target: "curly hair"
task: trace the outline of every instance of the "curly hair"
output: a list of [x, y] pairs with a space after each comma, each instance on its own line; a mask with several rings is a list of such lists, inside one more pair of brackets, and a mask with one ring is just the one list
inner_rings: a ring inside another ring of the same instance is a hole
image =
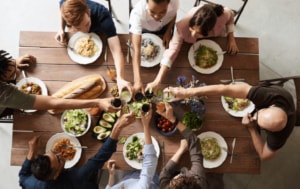
[[222, 15], [224, 11], [224, 7], [222, 5], [214, 4], [205, 4], [199, 9], [198, 9], [189, 22], [189, 27], [199, 26], [201, 29], [201, 33], [203, 36], [207, 36], [209, 31], [212, 30], [216, 23], [217, 19], [218, 16]]
[[68, 25], [69, 26], [78, 26], [82, 21], [86, 12], [87, 14], [89, 10], [85, 0], [67, 0], [62, 4], [61, 9], [61, 14], [63, 18]]
[[0, 50], [0, 78], [2, 79], [4, 78], [2, 78], [7, 71], [9, 64], [9, 62], [13, 61], [12, 60], [12, 56], [10, 56], [10, 54], [3, 50]]
[[34, 159], [31, 164], [31, 171], [36, 178], [43, 181], [49, 180], [51, 178], [53, 171], [53, 169], [51, 167], [51, 162], [49, 157], [45, 155], [38, 155], [37, 158]]
[[197, 180], [194, 176], [180, 175], [179, 177], [175, 178], [173, 178], [169, 184], [166, 189], [201, 189], [202, 187], [198, 184]]

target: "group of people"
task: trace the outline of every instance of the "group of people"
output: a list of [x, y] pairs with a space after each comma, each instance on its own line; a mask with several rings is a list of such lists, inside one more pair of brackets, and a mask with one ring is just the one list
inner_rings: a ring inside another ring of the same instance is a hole
[[[220, 5], [207, 4], [194, 7], [180, 20], [176, 22], [176, 14], [179, 7], [179, 0], [140, 0], [130, 13], [129, 28], [133, 45], [133, 55], [132, 61], [134, 77], [133, 85], [124, 79], [124, 64], [125, 60], [121, 50], [121, 46], [111, 14], [102, 4], [89, 0], [60, 0], [61, 20], [60, 30], [55, 37], [60, 44], [67, 45], [66, 31], [71, 32], [81, 31], [87, 33], [91, 32], [100, 33], [105, 35], [115, 63], [118, 88], [120, 92], [126, 87], [131, 94], [151, 90], [155, 92], [178, 55], [183, 42], [193, 43], [202, 38], [221, 36], [228, 38], [228, 53], [233, 54], [239, 52], [234, 37], [234, 13], [229, 9]], [[280, 87], [267, 85], [251, 86], [247, 84], [243, 85], [223, 85], [219, 84], [186, 89], [180, 87], [164, 89], [176, 97], [172, 100], [180, 100], [190, 96], [215, 95], [222, 95], [237, 98], [247, 98], [255, 104], [256, 110], [242, 118], [242, 124], [249, 130], [255, 149], [262, 161], [275, 156], [292, 132], [296, 119], [293, 99], [289, 92]], [[165, 102], [165, 111], [158, 113], [172, 122], [182, 134], [183, 138], [180, 142], [180, 147], [168, 162], [158, 177], [156, 170], [157, 160], [156, 153], [151, 140], [151, 134], [149, 128], [152, 111], [141, 117], [144, 128], [145, 141], [144, 150], [144, 158], [141, 172], [135, 172], [116, 183], [112, 182], [115, 171], [115, 162], [110, 160], [107, 165], [111, 176], [106, 188], [195, 188], [199, 189], [214, 188], [223, 188], [222, 177], [216, 181], [210, 180], [209, 175], [205, 174], [202, 162], [202, 156], [198, 138], [175, 117], [171, 105]], [[58, 154], [50, 152], [41, 155], [37, 154], [39, 137], [35, 137], [29, 141], [29, 152], [19, 174], [21, 187], [26, 188], [98, 188], [95, 179], [97, 172], [116, 150], [118, 135], [136, 119], [133, 113], [122, 114], [114, 126], [111, 134], [95, 156], [89, 159], [87, 163], [80, 168], [64, 169], [65, 160]], [[31, 95], [22, 93], [15, 87], [14, 83], [21, 69], [37, 62], [35, 57], [31, 55], [25, 55], [15, 60], [6, 51], [0, 50], [0, 116], [10, 115], [13, 109], [36, 109], [40, 110], [55, 109], [70, 109], [96, 107], [109, 112], [114, 112], [120, 109], [111, 105], [111, 98], [82, 100], [68, 99], [60, 99], [49, 96]], [[140, 73], [141, 55], [141, 35], [146, 32], [162, 35], [163, 43], [166, 48], [161, 61], [160, 69], [155, 79], [144, 88]], [[190, 154], [191, 168], [178, 168], [181, 155], [188, 150]], [[265, 131], [268, 136], [265, 140], [260, 134], [261, 129]]]

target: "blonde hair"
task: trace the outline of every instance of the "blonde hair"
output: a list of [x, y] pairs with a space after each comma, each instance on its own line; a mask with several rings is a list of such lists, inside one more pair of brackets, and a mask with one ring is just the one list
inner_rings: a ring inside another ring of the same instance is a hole
[[62, 17], [69, 27], [70, 26], [78, 26], [81, 22], [82, 21], [85, 14], [86, 12], [87, 14], [89, 10], [85, 0], [67, 0], [62, 4], [61, 9], [61, 13]]

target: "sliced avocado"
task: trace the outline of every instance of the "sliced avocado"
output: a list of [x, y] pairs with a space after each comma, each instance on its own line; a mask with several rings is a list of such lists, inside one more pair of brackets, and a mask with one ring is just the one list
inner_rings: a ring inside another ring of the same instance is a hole
[[101, 119], [99, 122], [99, 125], [105, 128], [110, 128], [108, 129], [112, 128], [112, 124], [107, 122], [107, 121]]
[[115, 119], [116, 117], [116, 113], [112, 112], [107, 113], [110, 115]]
[[102, 117], [105, 121], [112, 123], [115, 121], [114, 116], [113, 116], [109, 113], [104, 113]]
[[111, 133], [111, 131], [107, 131], [105, 132], [99, 133], [97, 137], [98, 140], [103, 140], [107, 138]]
[[93, 132], [98, 134], [101, 133], [105, 132], [107, 129], [103, 127], [99, 126], [95, 126], [93, 130]]
[[121, 113], [121, 109], [120, 111], [116, 112], [116, 116], [119, 117], [120, 117]]

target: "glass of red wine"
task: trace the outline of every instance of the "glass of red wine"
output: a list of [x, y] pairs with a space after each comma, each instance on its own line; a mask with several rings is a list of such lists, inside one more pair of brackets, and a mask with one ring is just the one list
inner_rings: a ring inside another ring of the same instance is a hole
[[114, 98], [111, 103], [113, 103], [111, 104], [115, 107], [120, 107], [122, 104], [122, 102], [120, 98]]

